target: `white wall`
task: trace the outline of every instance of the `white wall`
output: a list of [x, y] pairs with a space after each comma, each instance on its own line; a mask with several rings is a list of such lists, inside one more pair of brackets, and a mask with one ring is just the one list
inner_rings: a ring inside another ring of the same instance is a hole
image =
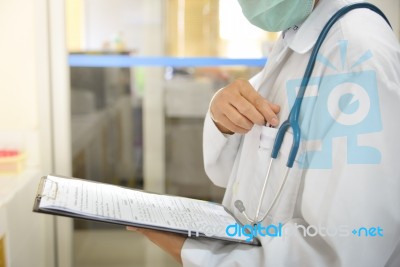
[[[0, 147], [8, 147], [10, 143], [27, 151], [27, 170], [18, 179], [32, 179], [33, 183], [41, 176], [54, 172], [65, 175], [69, 175], [71, 171], [70, 136], [70, 118], [69, 85], [67, 71], [67, 53], [65, 43], [65, 0], [37, 0], [33, 1], [19, 0], [8, 1], [2, 0], [0, 4], [0, 65]], [[34, 266], [55, 266], [57, 247], [61, 266], [71, 266], [72, 256], [71, 242], [72, 230], [71, 220], [57, 218], [58, 224], [58, 245], [54, 245], [54, 218], [50, 216], [32, 216], [32, 208], [34, 195], [25, 198], [32, 198], [32, 204], [25, 201], [14, 212], [28, 219], [36, 236], [28, 237], [24, 240], [12, 238], [17, 234], [29, 230], [23, 222], [13, 223], [9, 235], [9, 247], [6, 248], [10, 257], [9, 266], [14, 267], [29, 265]], [[35, 191], [34, 185], [29, 187], [31, 193]], [[26, 175], [35, 171], [34, 178]], [[17, 140], [12, 136], [18, 136]], [[18, 191], [17, 195], [22, 193]], [[10, 216], [6, 217], [11, 220]]]
[[[38, 65], [39, 59], [36, 50], [39, 44], [36, 28], [38, 24], [35, 24], [38, 14], [35, 14], [35, 6], [33, 2], [24, 3], [26, 1], [19, 0], [15, 1], [0, 1], [0, 36], [1, 40], [0, 45], [0, 148], [10, 146], [17, 149], [28, 149], [32, 156], [28, 158], [28, 166], [39, 166], [38, 153], [38, 92], [39, 88], [38, 79]], [[9, 140], [18, 135], [18, 140], [15, 139], [12, 145]]]
[[[33, 185], [40, 176], [48, 173], [51, 169], [52, 164], [51, 155], [51, 127], [49, 109], [50, 67], [49, 63], [47, 5], [47, 0], [26, 1], [22, 0], [15, 0], [11, 1], [0, 1], [0, 36], [2, 40], [0, 46], [0, 147], [13, 147], [26, 150], [28, 155], [26, 173], [14, 179], [32, 179]], [[26, 198], [32, 198], [32, 203], [24, 202], [19, 204], [13, 214], [18, 214], [22, 217], [28, 218], [35, 232], [35, 236], [29, 236], [25, 241], [15, 237], [26, 229], [27, 225], [22, 223], [13, 223], [10, 227], [8, 254], [10, 257], [8, 266], [20, 266], [21, 261], [34, 266], [54, 266], [53, 218], [43, 216], [33, 216], [31, 210], [34, 194]], [[35, 192], [34, 187], [29, 187], [29, 193]], [[35, 170], [34, 177], [30, 177], [31, 170]], [[19, 191], [16, 195], [27, 194]], [[8, 215], [6, 220], [13, 220]]]
[[0, 86], [1, 90], [0, 105], [0, 129], [11, 129], [15, 130], [28, 129], [37, 129], [38, 125], [38, 120], [37, 95], [38, 91], [37, 78], [38, 60], [36, 52], [37, 36], [34, 22], [36, 14], [34, 12], [35, 3], [32, 1], [15, 0], [17, 1], [0, 1], [0, 35], [2, 40], [0, 43], [0, 77], [1, 81]]

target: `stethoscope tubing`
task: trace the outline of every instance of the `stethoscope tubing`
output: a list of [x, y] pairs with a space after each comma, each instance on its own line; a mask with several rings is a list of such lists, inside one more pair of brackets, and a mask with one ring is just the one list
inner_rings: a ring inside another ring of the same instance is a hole
[[293, 134], [293, 140], [287, 163], [287, 167], [291, 168], [293, 165], [299, 148], [301, 135], [301, 130], [299, 124], [299, 117], [302, 101], [307, 87], [313, 71], [318, 53], [328, 33], [332, 27], [339, 19], [352, 10], [362, 8], [367, 8], [381, 15], [389, 25], [391, 28], [391, 24], [382, 11], [374, 5], [367, 3], [356, 3], [342, 8], [330, 18], [323, 28], [319, 36], [313, 49], [302, 80], [298, 94], [297, 94], [295, 102], [289, 114], [288, 119], [284, 121], [278, 130], [271, 154], [272, 158], [276, 159], [282, 144], [285, 133], [290, 128], [292, 128]]
[[[354, 9], [367, 8], [377, 13], [392, 27], [389, 21], [381, 10], [372, 4], [366, 3], [356, 3], [342, 8], [333, 15], [324, 26], [319, 36], [313, 49], [308, 63], [294, 104], [289, 114], [288, 119], [285, 120], [279, 128], [275, 139], [273, 148], [271, 153], [271, 157], [263, 185], [254, 220], [251, 220], [245, 212], [245, 208], [242, 201], [239, 200], [235, 201], [235, 206], [245, 217], [250, 223], [255, 225], [262, 222], [269, 214], [279, 198], [288, 177], [289, 171], [293, 166], [300, 145], [301, 131], [299, 124], [299, 117], [302, 101], [307, 87], [313, 71], [319, 50], [333, 25], [346, 14]], [[287, 163], [287, 169], [283, 180], [280, 185], [276, 194], [275, 195], [271, 204], [263, 217], [259, 220], [259, 215], [266, 190], [272, 166], [273, 160], [277, 158], [278, 154], [283, 142], [284, 135], [289, 128], [292, 128], [293, 134], [293, 140]]]

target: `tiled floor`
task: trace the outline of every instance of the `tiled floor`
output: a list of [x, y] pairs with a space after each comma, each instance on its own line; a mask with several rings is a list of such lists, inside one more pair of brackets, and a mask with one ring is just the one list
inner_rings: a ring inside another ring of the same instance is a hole
[[103, 229], [99, 230], [76, 230], [74, 236], [74, 266], [79, 267], [150, 267], [154, 266], [165, 267], [176, 267], [180, 265], [176, 261], [160, 249], [141, 235], [134, 232], [126, 231], [123, 229], [116, 229], [106, 230]]

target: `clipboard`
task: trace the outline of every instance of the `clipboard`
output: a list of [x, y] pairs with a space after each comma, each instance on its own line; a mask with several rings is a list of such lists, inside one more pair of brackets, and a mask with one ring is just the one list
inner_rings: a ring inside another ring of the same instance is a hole
[[[135, 189], [76, 178], [54, 175], [49, 175], [41, 178], [39, 184], [33, 207], [33, 212], [112, 224], [137, 227], [157, 230], [179, 234], [188, 238], [217, 240], [257, 246], [262, 245], [257, 238], [249, 235], [244, 235], [239, 232], [233, 236], [227, 234], [226, 228], [234, 223], [239, 230], [241, 225], [231, 213], [220, 204], [200, 200], [168, 195], [157, 194]], [[104, 194], [109, 198], [99, 200], [98, 196]], [[115, 194], [117, 201], [108, 195]], [[156, 214], [158, 216], [149, 216], [145, 213]], [[167, 216], [172, 213], [172, 219]], [[130, 210], [127, 212], [120, 212], [123, 210]], [[206, 225], [209, 219], [211, 224]], [[111, 209], [112, 204], [116, 209]], [[168, 205], [163, 203], [169, 203], [174, 205]], [[96, 191], [96, 194], [90, 193]]]

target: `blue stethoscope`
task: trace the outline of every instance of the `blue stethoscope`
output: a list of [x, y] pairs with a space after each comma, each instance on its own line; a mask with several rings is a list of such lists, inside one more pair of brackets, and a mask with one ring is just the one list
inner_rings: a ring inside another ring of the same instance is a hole
[[[299, 124], [299, 118], [300, 110], [305, 91], [310, 79], [316, 60], [318, 52], [329, 31], [334, 24], [343, 16], [354, 9], [367, 8], [377, 13], [383, 17], [391, 27], [390, 23], [382, 11], [372, 4], [366, 3], [356, 3], [342, 8], [334, 14], [326, 24], [320, 34], [313, 49], [307, 66], [294, 104], [286, 121], [279, 127], [271, 154], [271, 158], [268, 167], [254, 219], [250, 219], [246, 213], [242, 200], [236, 200], [234, 204], [237, 209], [241, 212], [250, 223], [254, 225], [262, 222], [268, 215], [276, 203], [286, 182], [289, 171], [293, 166], [299, 148], [300, 142], [301, 132]], [[283, 180], [271, 204], [265, 214], [265, 215], [260, 218], [260, 213], [262, 202], [263, 201], [273, 160], [277, 158], [280, 149], [286, 132], [290, 127], [293, 132], [293, 140], [287, 163], [287, 169]]]

